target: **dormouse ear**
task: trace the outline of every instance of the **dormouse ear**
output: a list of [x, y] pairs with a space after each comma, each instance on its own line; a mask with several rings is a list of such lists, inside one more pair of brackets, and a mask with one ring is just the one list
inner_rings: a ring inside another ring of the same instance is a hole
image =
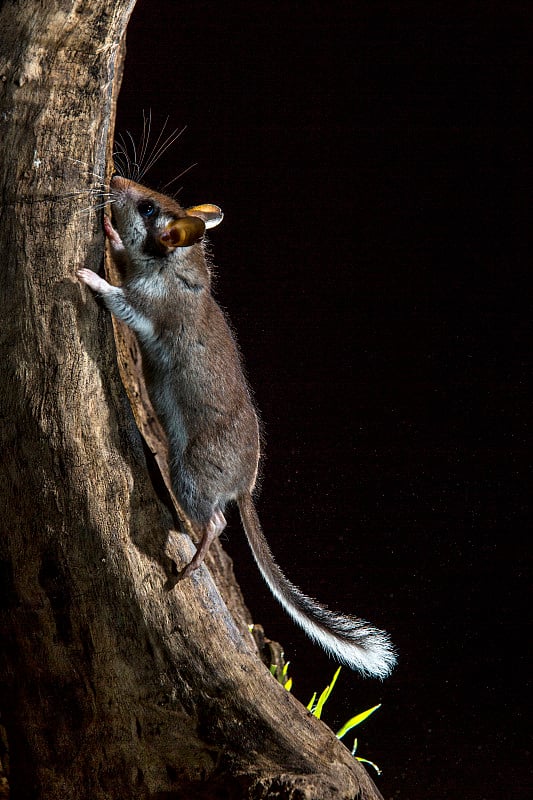
[[204, 234], [206, 226], [202, 219], [198, 217], [189, 216], [169, 222], [159, 237], [159, 241], [163, 247], [169, 251], [179, 247], [191, 246], [200, 240]]
[[222, 211], [218, 206], [211, 204], [203, 204], [185, 209], [185, 211], [188, 216], [197, 217], [204, 221], [206, 229], [209, 229], [215, 227], [221, 223], [224, 215]]

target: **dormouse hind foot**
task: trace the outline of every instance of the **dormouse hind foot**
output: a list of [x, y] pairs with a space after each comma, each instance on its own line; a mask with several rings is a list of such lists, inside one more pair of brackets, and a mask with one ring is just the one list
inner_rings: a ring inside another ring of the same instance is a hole
[[221, 511], [216, 510], [203, 530], [202, 537], [198, 545], [196, 553], [190, 562], [181, 572], [179, 576], [179, 580], [189, 577], [191, 573], [199, 567], [203, 562], [212, 542], [220, 535], [226, 526], [226, 520]]

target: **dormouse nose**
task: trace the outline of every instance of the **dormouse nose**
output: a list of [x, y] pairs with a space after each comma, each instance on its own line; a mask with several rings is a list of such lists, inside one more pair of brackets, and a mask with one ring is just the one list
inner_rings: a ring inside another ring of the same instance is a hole
[[114, 173], [110, 181], [110, 188], [118, 192], [124, 192], [128, 190], [131, 191], [139, 187], [135, 184], [129, 180], [121, 176], [117, 173]]

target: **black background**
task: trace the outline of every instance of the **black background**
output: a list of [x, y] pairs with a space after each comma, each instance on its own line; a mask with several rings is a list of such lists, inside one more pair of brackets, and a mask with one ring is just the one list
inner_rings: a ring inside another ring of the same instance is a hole
[[[382, 701], [383, 707], [359, 729], [359, 753], [383, 767], [376, 781], [385, 798], [529, 798], [529, 704], [526, 692], [529, 608], [526, 592], [531, 360], [530, 136], [532, 16], [529, 4], [393, 2], [186, 3], [139, 0], [128, 30], [128, 53], [116, 129], [140, 138], [143, 111], [151, 110], [154, 132], [187, 126], [186, 131], [150, 172], [145, 181], [157, 189], [195, 163], [172, 187], [183, 206], [209, 201], [222, 206], [226, 219], [210, 236], [217, 268], [216, 296], [232, 318], [264, 424], [265, 454], [259, 512], [275, 555], [293, 582], [336, 609], [358, 614], [390, 632], [399, 652], [399, 665], [388, 681], [362, 680], [345, 668], [323, 717], [335, 729], [354, 713]], [[336, 666], [286, 618], [261, 582], [234, 513], [223, 539], [255, 620], [284, 645], [294, 681], [293, 693], [304, 702], [328, 683]]]

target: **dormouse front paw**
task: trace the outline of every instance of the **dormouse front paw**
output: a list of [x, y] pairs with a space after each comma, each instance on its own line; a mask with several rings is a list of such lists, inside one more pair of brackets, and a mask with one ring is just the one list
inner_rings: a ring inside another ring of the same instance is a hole
[[125, 249], [120, 236], [114, 227], [109, 216], [104, 213], [104, 217], [103, 224], [105, 233], [109, 241], [113, 251], [117, 252]]
[[114, 288], [104, 279], [91, 270], [84, 268], [80, 268], [76, 273], [79, 280], [89, 286], [94, 291], [102, 295], [108, 294]]

